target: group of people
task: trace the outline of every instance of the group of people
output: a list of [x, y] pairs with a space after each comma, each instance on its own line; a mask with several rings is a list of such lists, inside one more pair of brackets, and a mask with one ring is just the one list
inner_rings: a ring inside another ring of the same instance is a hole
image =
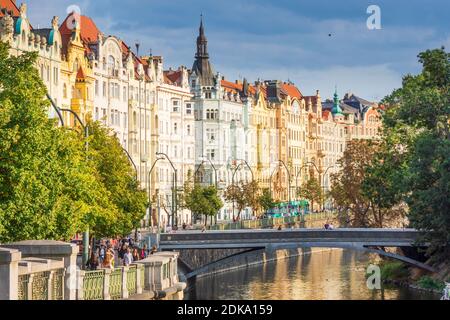
[[146, 243], [141, 247], [133, 241], [132, 236], [127, 238], [110, 240], [101, 240], [97, 248], [92, 250], [90, 258], [87, 263], [86, 267], [90, 270], [107, 269], [113, 269], [118, 266], [128, 266], [134, 262], [145, 259], [149, 255], [157, 252], [156, 246], [153, 246], [151, 250], [148, 249]]

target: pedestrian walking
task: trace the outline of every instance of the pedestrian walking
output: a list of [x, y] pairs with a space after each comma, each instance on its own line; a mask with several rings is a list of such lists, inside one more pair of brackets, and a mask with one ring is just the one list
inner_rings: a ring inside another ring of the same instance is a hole
[[135, 248], [133, 250], [132, 258], [133, 256], [133, 261], [139, 261], [140, 259], [139, 252], [138, 254], [138, 250], [139, 249]]
[[141, 250], [140, 255], [140, 259], [142, 260], [147, 258], [148, 256], [148, 251], [147, 246], [145, 243], [143, 247]]
[[110, 249], [112, 248], [108, 248], [107, 252], [106, 253], [105, 258], [103, 262], [103, 268], [113, 269], [114, 267], [114, 252]]
[[90, 270], [97, 270], [97, 269], [99, 265], [99, 261], [97, 255], [97, 253], [93, 250], [92, 249], [92, 253], [90, 258], [87, 263], [87, 268]]
[[130, 248], [127, 248], [125, 254], [124, 253], [123, 264], [125, 266], [129, 266], [133, 261], [133, 256], [132, 256]]

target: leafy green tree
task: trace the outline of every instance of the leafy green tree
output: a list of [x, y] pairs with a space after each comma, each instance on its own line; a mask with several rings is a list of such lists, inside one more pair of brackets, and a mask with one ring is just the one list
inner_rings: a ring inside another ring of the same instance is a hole
[[[393, 171], [390, 183], [397, 185], [394, 196], [400, 196], [408, 203], [409, 213], [408, 217], [412, 227], [426, 231], [423, 241], [431, 243], [429, 254], [434, 254], [436, 258], [450, 259], [450, 109], [450, 54], [443, 48], [421, 52], [418, 57], [423, 66], [422, 72], [416, 76], [408, 75], [404, 77], [402, 87], [383, 100], [387, 110], [383, 120], [385, 125], [384, 140], [391, 148], [388, 154], [390, 158], [380, 168]], [[390, 169], [392, 163], [391, 158], [397, 161], [399, 166]]]
[[108, 198], [107, 190], [95, 178], [95, 170], [87, 164], [82, 141], [76, 133], [57, 127], [55, 121], [48, 118], [49, 103], [45, 100], [46, 89], [34, 66], [37, 57], [35, 53], [25, 53], [18, 57], [9, 56], [9, 46], [0, 42], [0, 242], [16, 241], [30, 239], [47, 239], [68, 240], [77, 232], [84, 230], [89, 225], [93, 225], [97, 219], [108, 220], [112, 214], [112, 204]]
[[199, 184], [195, 184], [194, 186], [185, 189], [184, 196], [184, 207], [191, 211], [194, 215], [201, 216], [201, 215], [205, 216], [205, 225], [206, 227], [208, 217], [212, 217], [216, 216], [219, 210], [223, 207], [223, 203], [218, 194], [218, 190], [213, 186], [209, 186], [205, 187]]
[[[387, 168], [390, 170], [384, 170], [379, 167], [384, 161], [376, 155], [384, 153], [383, 148], [378, 141], [366, 140], [355, 140], [350, 142], [343, 156], [337, 163], [341, 168], [340, 172], [332, 175], [332, 188], [330, 193], [339, 209], [338, 217], [342, 224], [348, 225], [354, 227], [390, 227], [401, 226], [404, 221], [405, 211], [401, 204], [401, 199], [392, 195], [392, 191], [394, 187], [390, 184], [390, 179], [393, 175], [392, 168]], [[386, 162], [392, 159], [385, 158]]]
[[240, 182], [239, 184], [231, 185], [226, 189], [225, 193], [225, 197], [226, 201], [234, 202], [235, 206], [238, 211], [237, 217], [233, 215], [233, 221], [239, 221], [242, 211], [247, 207], [251, 207], [255, 213], [259, 208], [259, 200], [258, 202], [259, 188], [257, 182], [253, 181], [249, 183]]
[[275, 201], [272, 196], [269, 189], [267, 188], [265, 189], [264, 189], [258, 199], [260, 207], [266, 212], [271, 209], [275, 207], [276, 204]]
[[99, 122], [88, 122], [90, 133], [89, 151], [90, 149], [89, 161], [96, 169], [96, 177], [103, 185], [109, 193], [109, 198], [116, 208], [114, 219], [103, 227], [99, 232], [102, 235], [114, 236], [117, 235], [126, 235], [139, 226], [142, 219], [144, 218], [148, 204], [146, 192], [140, 188], [137, 179], [136, 172], [118, 140], [111, 129], [103, 127]]
[[312, 211], [316, 202], [320, 204], [322, 200], [322, 190], [321, 186], [319, 182], [315, 177], [311, 177], [309, 180], [304, 183], [300, 190], [299, 195], [305, 199], [309, 200], [311, 204], [311, 209]]

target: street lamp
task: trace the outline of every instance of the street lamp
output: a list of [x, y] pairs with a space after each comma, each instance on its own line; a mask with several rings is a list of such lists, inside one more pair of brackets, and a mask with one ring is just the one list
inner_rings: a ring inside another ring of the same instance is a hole
[[198, 159], [202, 161], [198, 167], [195, 173], [194, 172], [194, 177], [196, 176], [199, 170], [203, 165], [205, 162], [209, 162], [211, 166], [213, 169], [214, 173], [214, 177], [215, 185], [216, 189], [218, 189], [218, 177], [217, 170], [213, 163], [209, 158], [205, 157], [202, 157]]
[[[242, 159], [237, 159], [234, 161], [241, 161], [241, 163], [237, 166], [233, 172], [232, 177], [232, 185], [234, 188], [235, 184], [234, 179], [237, 172], [241, 167], [245, 165], [249, 170], [251, 174], [252, 180], [253, 183], [254, 179], [254, 175], [252, 170], [247, 161]], [[234, 218], [235, 206], [235, 202], [233, 199], [233, 216]]]
[[172, 167], [174, 172], [173, 184], [172, 199], [172, 227], [178, 225], [177, 208], [177, 170], [174, 165], [170, 158], [169, 158], [167, 154], [158, 152], [157, 151], [156, 155], [159, 156], [166, 158], [168, 160]]
[[56, 112], [60, 120], [62, 126], [64, 127], [64, 120], [60, 110], [57, 106], [53, 99], [51, 97], [47, 92], [46, 95], [50, 102], [52, 106]]
[[271, 188], [272, 190], [272, 184], [273, 176], [278, 170], [280, 166], [280, 164], [284, 167], [287, 172], [288, 184], [288, 213], [290, 214], [291, 193], [291, 179], [290, 172], [286, 164], [283, 160], [278, 160], [278, 165], [272, 173], [270, 177], [270, 186], [269, 190], [272, 198], [272, 193]]
[[[148, 174], [148, 179], [149, 183], [148, 190], [148, 197], [150, 221], [150, 224], [153, 232], [153, 219], [152, 212], [151, 185], [151, 175], [156, 166], [157, 162], [164, 159], [165, 158], [157, 158], [154, 162]], [[158, 220], [158, 225], [159, 225], [159, 218]], [[159, 226], [158, 226], [158, 230], [159, 230]]]
[[[84, 123], [76, 112], [70, 109], [62, 109], [55, 106], [54, 107], [60, 111], [59, 113], [57, 114], [61, 115], [61, 113], [60, 112], [67, 112], [71, 113], [78, 121], [83, 128], [84, 129], [85, 139], [85, 144], [86, 160], [88, 160], [88, 152], [89, 144], [88, 140], [89, 136], [89, 130], [88, 126], [84, 124]], [[89, 226], [88, 228], [83, 234], [83, 247], [82, 264], [83, 268], [86, 264], [88, 260], [89, 254]], [[50, 100], [52, 101], [51, 97]]]
[[323, 175], [322, 180], [323, 178], [323, 184], [322, 182], [323, 188], [323, 210], [325, 210], [325, 197], [324, 199], [325, 193], [325, 178], [327, 174], [327, 173], [331, 168], [335, 168], [335, 165], [331, 165], [333, 166], [330, 166], [326, 169], [324, 174]]

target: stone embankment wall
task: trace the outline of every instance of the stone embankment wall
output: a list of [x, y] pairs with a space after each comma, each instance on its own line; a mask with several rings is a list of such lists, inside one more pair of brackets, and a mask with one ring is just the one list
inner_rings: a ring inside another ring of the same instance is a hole
[[[179, 259], [187, 266], [189, 266], [190, 270], [184, 270], [185, 274], [182, 276], [188, 279], [195, 276], [199, 277], [226, 272], [255, 265], [257, 265], [292, 257], [311, 254], [314, 249], [308, 248], [298, 248], [296, 249], [273, 250], [267, 249], [260, 249], [251, 251], [231, 249], [213, 250], [181, 250]], [[201, 264], [203, 261], [216, 261], [208, 264]], [[219, 260], [214, 260], [214, 257], [226, 257]], [[319, 249], [322, 250], [334, 250], [332, 249]], [[194, 266], [200, 266], [197, 268]]]

